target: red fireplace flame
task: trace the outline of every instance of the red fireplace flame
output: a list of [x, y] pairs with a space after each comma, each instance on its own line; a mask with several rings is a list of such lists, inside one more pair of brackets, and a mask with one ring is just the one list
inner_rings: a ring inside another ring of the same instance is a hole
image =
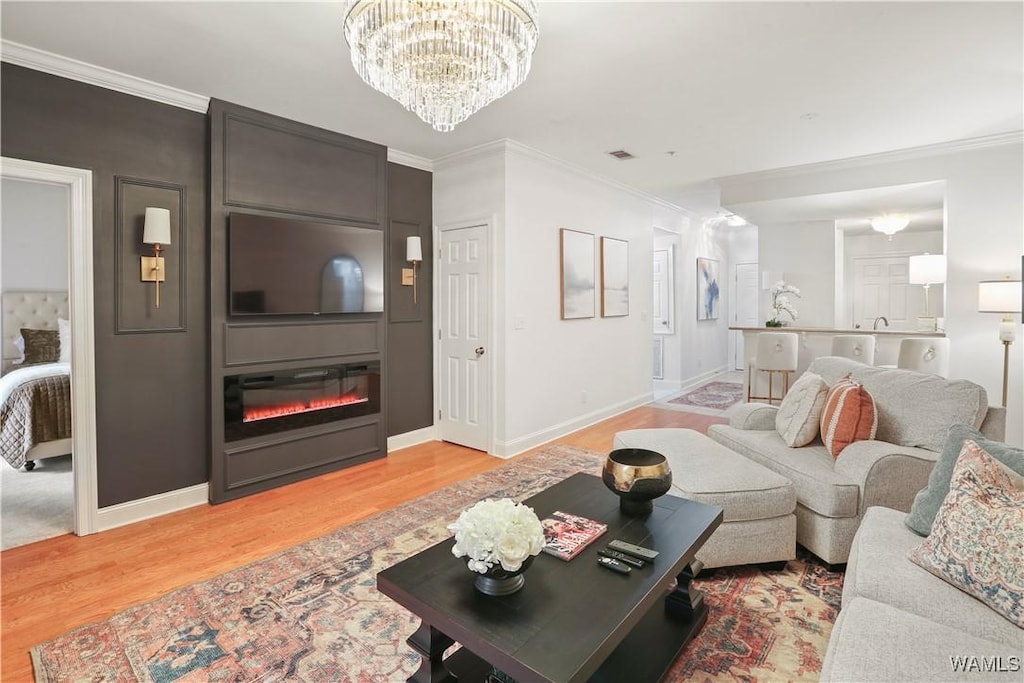
[[309, 399], [311, 400], [271, 406], [246, 407], [244, 411], [243, 422], [250, 422], [333, 408], [367, 402], [370, 398], [354, 393], [351, 393], [336, 397]]

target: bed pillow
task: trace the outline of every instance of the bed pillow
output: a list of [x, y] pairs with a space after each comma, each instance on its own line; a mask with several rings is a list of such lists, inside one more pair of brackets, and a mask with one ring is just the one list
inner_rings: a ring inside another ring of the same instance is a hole
[[955, 465], [949, 491], [936, 516], [931, 535], [907, 555], [911, 561], [959, 589], [980, 600], [1020, 628], [1024, 628], [1024, 563], [1021, 558], [1024, 547], [1024, 478], [994, 458], [974, 442], [967, 440]]
[[831, 455], [836, 459], [845, 447], [854, 442], [874, 439], [877, 431], [878, 417], [873, 399], [868, 391], [858, 382], [848, 376], [834, 383], [829, 390], [822, 413], [820, 426], [822, 441]]
[[59, 348], [60, 348], [58, 361], [62, 363], [71, 363], [71, 333], [70, 322], [62, 318], [58, 318]]
[[776, 414], [775, 424], [776, 430], [786, 444], [791, 447], [802, 447], [812, 442], [818, 434], [820, 419], [829, 387], [821, 377], [813, 373], [805, 372], [792, 386], [784, 397]]
[[21, 335], [24, 340], [25, 350], [25, 356], [23, 364], [46, 363], [57, 362], [60, 355], [59, 334], [58, 330], [45, 330], [22, 328]]
[[953, 424], [947, 431], [944, 445], [930, 474], [927, 485], [916, 494], [909, 513], [904, 521], [905, 525], [920, 536], [930, 535], [937, 512], [949, 492], [952, 473], [966, 440], [970, 439], [994, 458], [1007, 466], [1017, 474], [1024, 475], [1024, 450], [1007, 444], [986, 439], [982, 433], [969, 424]]

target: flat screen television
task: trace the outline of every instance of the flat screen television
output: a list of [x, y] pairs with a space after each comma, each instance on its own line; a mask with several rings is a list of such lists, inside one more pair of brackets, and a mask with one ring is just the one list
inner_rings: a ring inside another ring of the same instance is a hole
[[382, 312], [384, 308], [383, 231], [342, 225], [231, 212], [228, 223], [228, 268], [229, 312], [231, 316], [336, 314], [370, 312]]

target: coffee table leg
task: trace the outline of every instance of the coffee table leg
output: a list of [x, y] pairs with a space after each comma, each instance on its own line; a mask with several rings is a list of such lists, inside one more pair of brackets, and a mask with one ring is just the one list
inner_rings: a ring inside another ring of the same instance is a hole
[[666, 612], [675, 617], [693, 622], [695, 627], [694, 633], [702, 627], [707, 617], [707, 607], [704, 602], [705, 593], [691, 586], [694, 575], [689, 564], [677, 577], [677, 584], [674, 590], [669, 593], [665, 601]]
[[443, 660], [444, 652], [453, 644], [454, 640], [422, 620], [420, 627], [406, 641], [422, 658], [419, 669], [408, 679], [409, 683], [454, 683], [456, 679], [447, 668]]

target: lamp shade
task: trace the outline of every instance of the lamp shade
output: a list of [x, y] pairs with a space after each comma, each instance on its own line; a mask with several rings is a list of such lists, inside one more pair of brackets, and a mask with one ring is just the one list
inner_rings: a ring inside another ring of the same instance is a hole
[[1019, 313], [1022, 309], [1022, 289], [1020, 280], [999, 280], [997, 281], [985, 281], [979, 282], [979, 301], [978, 308], [979, 312], [1004, 313]]
[[149, 244], [165, 244], [171, 244], [170, 213], [169, 209], [151, 207], [147, 207], [145, 213], [145, 220], [143, 238], [143, 242]]
[[418, 236], [408, 236], [406, 244], [406, 260], [410, 262], [418, 262], [422, 261], [422, 251], [421, 238]]
[[942, 254], [926, 254], [909, 256], [909, 283], [926, 285], [946, 283], [946, 257]]

